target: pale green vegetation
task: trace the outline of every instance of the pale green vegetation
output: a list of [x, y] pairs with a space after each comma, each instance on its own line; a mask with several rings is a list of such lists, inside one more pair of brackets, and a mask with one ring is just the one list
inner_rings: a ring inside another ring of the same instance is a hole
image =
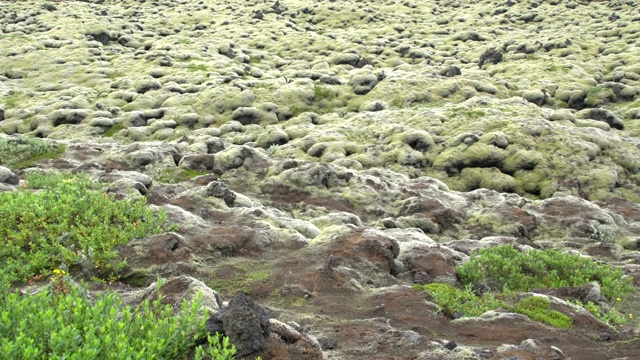
[[154, 180], [162, 183], [173, 184], [179, 183], [185, 181], [192, 179], [198, 176], [205, 175], [211, 173], [208, 171], [194, 170], [190, 169], [174, 168], [165, 168], [158, 174], [154, 178]]
[[189, 64], [187, 68], [189, 72], [195, 72], [200, 71], [204, 72], [208, 71], [208, 67], [206, 65], [202, 64]]
[[265, 281], [269, 278], [269, 274], [266, 270], [257, 269], [248, 264], [238, 264], [234, 265], [226, 265], [225, 273], [229, 271], [230, 275], [220, 276], [221, 272], [214, 270], [211, 277], [212, 279], [207, 285], [218, 292], [231, 295], [239, 291], [247, 295], [251, 294], [251, 286], [261, 282]]
[[105, 137], [112, 137], [123, 129], [124, 129], [124, 125], [122, 123], [118, 123], [108, 128], [102, 136]]
[[65, 146], [57, 144], [57, 143], [36, 138], [22, 137], [18, 138], [11, 137], [7, 138], [0, 138], [0, 165], [13, 169], [17, 169], [26, 168], [33, 165], [35, 162], [46, 159], [54, 159], [59, 157], [65, 152]]

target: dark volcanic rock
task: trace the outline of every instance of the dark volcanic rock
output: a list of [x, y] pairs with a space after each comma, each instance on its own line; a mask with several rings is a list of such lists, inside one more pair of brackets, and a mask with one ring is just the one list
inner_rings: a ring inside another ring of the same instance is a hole
[[503, 60], [503, 56], [501, 52], [499, 50], [495, 49], [489, 49], [482, 54], [479, 59], [478, 64], [478, 65], [481, 69], [485, 63], [497, 64], [501, 62]]
[[459, 67], [455, 66], [450, 66], [441, 72], [441, 75], [447, 77], [452, 77], [456, 76], [461, 75], [461, 70]]
[[220, 181], [213, 181], [207, 185], [206, 192], [207, 196], [213, 196], [224, 200], [227, 206], [233, 206], [236, 196], [234, 192], [230, 190], [226, 184]]
[[64, 109], [53, 111], [49, 116], [49, 118], [53, 125], [54, 126], [65, 124], [78, 124], [88, 116], [88, 111], [86, 110]]
[[208, 319], [206, 325], [207, 330], [213, 335], [218, 332], [230, 338], [231, 343], [235, 345], [237, 350], [236, 357], [242, 357], [261, 350], [265, 347], [268, 338], [271, 333], [271, 325], [269, 321], [269, 316], [265, 308], [257, 304], [250, 298], [242, 294], [237, 294], [229, 303], [229, 305], [224, 308], [217, 314]]

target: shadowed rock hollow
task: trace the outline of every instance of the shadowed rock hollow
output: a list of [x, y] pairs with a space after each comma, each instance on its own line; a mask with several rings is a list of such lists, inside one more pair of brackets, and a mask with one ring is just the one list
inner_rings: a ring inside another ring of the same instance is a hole
[[[0, 12], [0, 140], [27, 136], [67, 145], [59, 159], [38, 161], [37, 168], [84, 173], [108, 184], [108, 191], [118, 197], [145, 196], [152, 207], [164, 208], [177, 231], [135, 240], [120, 250], [129, 262], [116, 289], [132, 304], [151, 293], [157, 276], [174, 279], [172, 303], [201, 291], [225, 328], [236, 310], [225, 302], [253, 302], [233, 296], [242, 291], [263, 307], [269, 318], [252, 319], [271, 330], [255, 347], [244, 347], [243, 354], [268, 359], [569, 359], [633, 359], [640, 351], [637, 319], [620, 328], [611, 326], [566, 303], [584, 288], [547, 292], [555, 309], [573, 317], [574, 327], [563, 331], [504, 310], [490, 311], [477, 318], [450, 319], [441, 313], [428, 295], [410, 286], [434, 282], [460, 285], [454, 268], [468, 260], [472, 250], [503, 244], [529, 248], [573, 251], [620, 268], [638, 284], [640, 277], [640, 18], [637, 1], [498, 0], [494, 1], [248, 1], [244, 2], [135, 0], [58, 1], [3, 2]], [[28, 170], [0, 159], [0, 191], [16, 191]], [[634, 293], [624, 309], [638, 309], [640, 294]]]

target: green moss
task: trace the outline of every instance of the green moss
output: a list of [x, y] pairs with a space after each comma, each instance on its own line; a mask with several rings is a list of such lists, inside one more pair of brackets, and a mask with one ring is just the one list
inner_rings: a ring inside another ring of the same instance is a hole
[[543, 240], [551, 240], [556, 241], [566, 239], [568, 233], [567, 230], [557, 227], [548, 225], [543, 222], [538, 225], [530, 234], [532, 240], [536, 241]]
[[222, 278], [220, 270], [214, 270], [211, 275], [212, 280], [207, 283], [208, 286], [215, 290], [224, 294], [234, 294], [240, 291], [241, 292], [247, 295], [251, 293], [251, 286], [267, 280], [270, 276], [270, 275], [267, 271], [253, 267], [247, 264], [238, 264], [234, 265], [225, 266], [225, 276]]
[[17, 94], [14, 94], [7, 96], [3, 99], [3, 103], [4, 103], [6, 109], [10, 109], [16, 107], [17, 101], [19, 97], [19, 95]]
[[36, 138], [23, 137], [17, 138], [14, 137], [10, 138], [0, 138], [0, 165], [15, 169], [20, 169], [30, 167], [39, 161], [47, 159], [58, 159], [64, 152], [67, 147], [56, 143]]
[[121, 123], [115, 123], [114, 125], [108, 128], [102, 136], [105, 137], [112, 137], [123, 129], [124, 129], [124, 125]]
[[563, 66], [554, 64], [547, 67], [546, 70], [550, 72], [556, 72], [567, 73], [571, 70], [567, 66]]
[[468, 214], [467, 221], [469, 225], [474, 225], [491, 232], [495, 234], [504, 235], [517, 235], [519, 232], [517, 225], [510, 222], [505, 222], [501, 217], [491, 211], [481, 211]]
[[190, 64], [187, 66], [187, 70], [190, 72], [195, 72], [200, 71], [204, 72], [208, 71], [208, 67], [206, 65], [202, 64]]
[[459, 108], [455, 108], [453, 109], [452, 110], [452, 115], [455, 116], [461, 116], [466, 117], [472, 119], [477, 119], [483, 117], [487, 115], [485, 111], [473, 109]]
[[315, 84], [314, 87], [314, 100], [316, 101], [320, 101], [324, 99], [331, 99], [336, 97], [336, 95], [334, 91], [325, 86], [317, 84]]
[[189, 180], [194, 178], [198, 176], [205, 175], [211, 173], [208, 171], [204, 171], [188, 169], [176, 168], [165, 168], [158, 174], [153, 178], [158, 182], [170, 184], [174, 184]]
[[155, 280], [153, 274], [147, 269], [134, 269], [127, 273], [121, 277], [120, 281], [131, 286], [138, 287], [145, 287], [151, 284]]
[[520, 301], [518, 304], [511, 308], [511, 310], [527, 316], [532, 320], [544, 323], [557, 328], [570, 328], [572, 325], [572, 318], [560, 312], [550, 309], [550, 300], [542, 296], [530, 296]]
[[392, 99], [389, 104], [390, 108], [395, 109], [401, 109], [405, 107], [406, 106], [406, 102], [404, 98], [398, 97], [396, 97]]
[[592, 86], [588, 87], [585, 91], [587, 96], [584, 102], [585, 105], [591, 107], [596, 107], [601, 105], [605, 103], [610, 99], [615, 98], [615, 95], [611, 89], [604, 87], [600, 85], [595, 85], [597, 86]]

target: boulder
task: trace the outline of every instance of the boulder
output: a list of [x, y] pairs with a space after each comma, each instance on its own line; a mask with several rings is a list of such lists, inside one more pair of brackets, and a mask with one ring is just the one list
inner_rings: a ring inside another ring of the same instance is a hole
[[496, 64], [500, 63], [503, 59], [503, 55], [502, 54], [499, 50], [495, 49], [488, 49], [481, 55], [478, 62], [478, 66], [482, 69], [483, 65], [487, 63]]
[[206, 325], [207, 331], [213, 335], [219, 333], [228, 337], [231, 343], [235, 345], [237, 351], [236, 356], [240, 358], [259, 351], [264, 348], [271, 333], [271, 325], [268, 313], [264, 307], [256, 303], [249, 297], [243, 294], [237, 294], [229, 303], [229, 304], [207, 320]]
[[0, 166], [0, 183], [2, 183], [12, 185], [18, 185], [19, 181], [17, 175], [7, 168], [2, 166]]

